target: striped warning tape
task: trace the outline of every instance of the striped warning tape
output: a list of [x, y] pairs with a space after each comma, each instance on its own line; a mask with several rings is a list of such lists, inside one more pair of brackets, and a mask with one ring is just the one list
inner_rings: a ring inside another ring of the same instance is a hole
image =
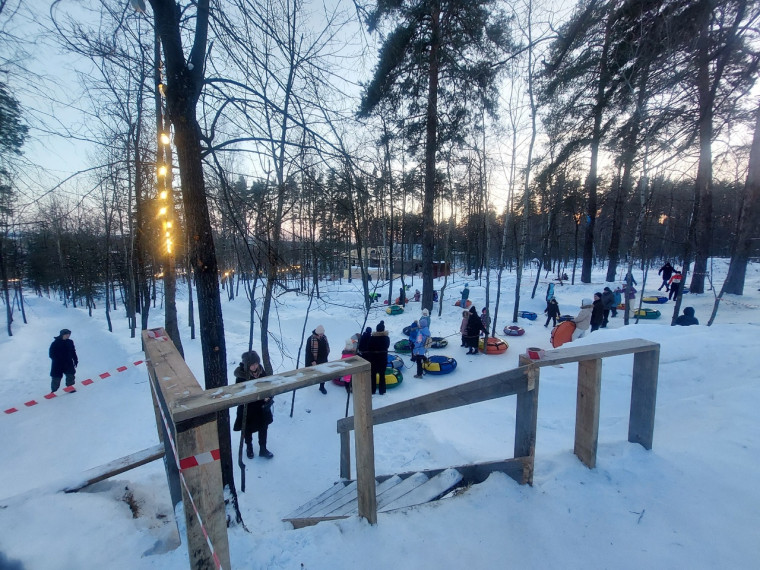
[[[23, 407], [30, 408], [38, 405], [40, 401], [33, 399], [23, 403]], [[9, 415], [18, 412], [22, 407], [12, 407], [4, 410], [5, 415]], [[110, 372], [103, 372], [95, 378], [104, 379], [108, 378], [114, 375]], [[51, 400], [59, 396], [55, 393], [51, 392], [42, 397], [46, 400]], [[94, 383], [94, 381], [91, 377], [80, 382], [81, 385], [88, 386]], [[115, 369], [114, 373], [120, 373], [129, 369], [129, 366], [120, 366]], [[73, 385], [64, 387], [62, 391], [69, 393], [76, 391]], [[138, 366], [144, 363], [144, 360], [139, 360], [132, 363], [132, 366]]]
[[163, 405], [160, 404], [161, 400], [158, 395], [152, 380], [150, 378], [149, 383], [153, 392], [156, 402], [159, 402], [158, 408], [165, 428], [165, 432], [171, 446], [172, 452], [179, 474], [179, 478], [187, 494], [194, 513], [213, 558], [216, 568], [222, 570], [222, 565], [209, 536], [184, 476], [183, 471], [200, 465], [220, 460], [220, 450], [217, 449], [180, 459], [178, 454], [177, 447], [172, 436], [172, 432], [164, 412]]

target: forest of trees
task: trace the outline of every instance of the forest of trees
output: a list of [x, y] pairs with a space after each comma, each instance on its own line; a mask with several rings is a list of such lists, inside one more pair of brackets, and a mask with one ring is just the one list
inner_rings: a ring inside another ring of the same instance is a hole
[[[394, 253], [382, 270], [394, 292], [392, 268], [409, 261], [417, 245], [421, 254], [423, 305], [432, 308], [432, 260], [444, 260], [468, 273], [515, 271], [519, 281], [527, 263], [589, 284], [593, 265], [607, 265], [607, 282], [630, 270], [670, 260], [689, 274], [691, 291], [700, 294], [711, 287], [709, 257], [731, 257], [729, 276], [719, 293], [742, 294], [747, 261], [758, 254], [760, 207], [760, 103], [756, 86], [760, 61], [760, 4], [744, 0], [584, 0], [559, 11], [554, 3], [530, 0], [338, 0], [326, 4], [304, 0], [141, 0], [56, 1], [41, 14], [19, 0], [5, 0], [0, 7], [0, 209], [0, 278], [9, 332], [24, 291], [57, 296], [67, 304], [126, 315], [133, 336], [146, 327], [154, 303], [164, 305], [167, 331], [181, 351], [179, 325], [199, 319], [206, 388], [228, 383], [220, 295], [248, 296], [265, 367], [272, 371], [270, 342], [278, 343], [269, 321], [282, 290], [319, 296], [319, 281], [341, 276], [348, 253], [382, 245]], [[75, 145], [87, 140], [89, 167], [45, 187], [27, 174], [42, 167], [23, 155], [25, 140], [44, 131]], [[64, 54], [87, 71], [67, 73], [66, 81], [79, 81], [74, 93], [22, 98], [25, 82], [50, 83], [25, 64], [48, 49]], [[41, 111], [46, 104], [63, 103], [67, 95], [86, 119], [69, 126]], [[176, 307], [176, 278], [195, 289], [198, 306]], [[369, 289], [368, 259], [356, 258], [365, 291]], [[225, 461], [225, 483], [232, 485], [231, 461]]]

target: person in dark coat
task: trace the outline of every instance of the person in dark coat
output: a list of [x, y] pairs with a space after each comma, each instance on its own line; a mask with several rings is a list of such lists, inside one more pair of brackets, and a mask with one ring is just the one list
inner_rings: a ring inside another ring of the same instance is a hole
[[477, 311], [474, 305], [469, 308], [470, 314], [468, 318], [467, 331], [466, 339], [467, 337], [468, 352], [465, 354], [474, 355], [478, 354], [478, 347], [480, 332], [484, 332], [487, 336], [488, 332], [485, 328], [481, 319], [478, 315]]
[[544, 312], [547, 316], [546, 322], [544, 326], [547, 327], [551, 319], [552, 322], [552, 327], [556, 326], [557, 319], [560, 315], [560, 309], [557, 301], [555, 297], [548, 300], [546, 308]]
[[602, 295], [599, 291], [594, 294], [594, 299], [592, 305], [592, 310], [590, 322], [591, 328], [591, 332], [598, 330], [602, 324], [604, 319], [604, 311], [602, 301]]
[[68, 329], [62, 329], [57, 337], [55, 337], [49, 348], [49, 356], [52, 360], [50, 373], [51, 379], [51, 393], [55, 393], [59, 389], [62, 378], [65, 374], [67, 388], [72, 387], [68, 392], [76, 392], [74, 388], [76, 367], [78, 366], [78, 357], [75, 349], [74, 342], [70, 339], [71, 331]]
[[662, 275], [662, 283], [658, 289], [659, 292], [663, 287], [665, 287], [666, 292], [669, 292], [669, 281], [675, 270], [668, 260], [658, 271], [658, 275]]
[[[308, 367], [327, 362], [330, 350], [329, 344], [325, 334], [325, 330], [322, 325], [318, 325], [313, 331], [307, 342], [305, 354], [305, 365]], [[324, 394], [327, 393], [324, 381], [319, 386], [319, 391]]]
[[386, 394], [386, 378], [385, 374], [387, 366], [388, 351], [390, 344], [389, 334], [385, 329], [384, 321], [380, 321], [376, 327], [369, 340], [369, 360], [371, 365], [372, 389], [374, 395], [377, 391], [381, 395]]
[[615, 295], [609, 287], [605, 287], [602, 293], [601, 298], [603, 309], [603, 320], [600, 328], [604, 328], [607, 326], [610, 314], [610, 311], [613, 311], [612, 317], [616, 317], [616, 310]]
[[461, 292], [461, 294], [460, 307], [463, 309], [467, 309], [466, 304], [469, 297], [470, 292], [468, 287], [468, 283], [465, 283], [464, 288]]
[[[272, 411], [273, 397], [245, 404], [245, 428], [243, 434], [246, 445], [246, 454], [249, 459], [255, 458], [252, 443], [252, 434], [258, 432], [259, 453], [260, 457], [269, 459], [275, 456], [267, 448], [268, 425], [273, 422], [273, 415]], [[255, 381], [267, 375], [260, 363], [259, 355], [254, 351], [242, 353], [242, 360], [234, 371], [236, 383]], [[237, 412], [232, 431], [241, 431], [243, 422], [244, 406], [237, 406]]]
[[683, 314], [678, 317], [675, 322], [676, 325], [683, 326], [699, 325], [699, 321], [695, 316], [695, 311], [693, 307], [687, 307], [683, 309]]

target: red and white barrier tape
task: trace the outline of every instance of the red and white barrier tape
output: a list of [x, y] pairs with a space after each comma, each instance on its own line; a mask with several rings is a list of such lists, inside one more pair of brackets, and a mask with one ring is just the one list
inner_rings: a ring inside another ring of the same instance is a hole
[[204, 464], [220, 460], [220, 450], [217, 449], [180, 459], [178, 454], [177, 447], [175, 443], [159, 397], [155, 387], [151, 378], [149, 382], [158, 406], [163, 423], [165, 428], [165, 432], [170, 444], [175, 462], [178, 469], [180, 480], [186, 492], [201, 530], [206, 541], [217, 569], [222, 570], [222, 565], [209, 536], [184, 476], [182, 471]]
[[[17, 407], [12, 407], [4, 410], [5, 415], [9, 415], [18, 412], [21, 408], [21, 406]], [[23, 406], [29, 408], [37, 405], [41, 402], [33, 399], [24, 403]], [[96, 379], [105, 379], [114, 375], [110, 372], [103, 372], [96, 377]], [[57, 397], [57, 394], [50, 392], [42, 397], [46, 400], [51, 400]], [[123, 372], [128, 370], [129, 366], [120, 366], [115, 369], [114, 374]], [[81, 385], [88, 386], [94, 383], [93, 379], [89, 378], [80, 382]], [[62, 391], [69, 393], [76, 390], [73, 385], [64, 387]], [[139, 360], [132, 363], [132, 366], [138, 366], [144, 363], [144, 360]]]

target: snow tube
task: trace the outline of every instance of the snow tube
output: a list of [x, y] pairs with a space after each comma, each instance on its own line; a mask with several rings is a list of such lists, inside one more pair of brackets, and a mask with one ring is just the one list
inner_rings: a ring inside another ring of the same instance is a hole
[[501, 354], [507, 351], [508, 347], [509, 346], [507, 342], [497, 337], [491, 337], [487, 338], [487, 345], [484, 346], [484, 340], [480, 338], [479, 345], [479, 350], [487, 354]]
[[403, 382], [403, 377], [402, 373], [398, 370], [394, 368], [386, 368], [385, 374], [386, 388], [387, 389], [395, 388]]
[[445, 338], [441, 337], [431, 337], [432, 344], [429, 346], [432, 348], [444, 348], [448, 345], [448, 341]]
[[387, 308], [386, 307], [386, 312], [390, 315], [395, 315], [400, 314], [404, 312], [404, 308], [402, 306], [398, 305], [392, 305]]
[[413, 324], [403, 328], [402, 331], [403, 334], [408, 337], [414, 335], [416, 336], [418, 330], [418, 326], [414, 322]]
[[664, 296], [649, 296], [647, 297], [643, 297], [642, 300], [643, 303], [658, 304], [663, 304], [668, 302], [668, 298]]
[[[468, 308], [472, 306], [472, 301], [469, 300], [469, 298], [466, 302], [466, 307], [464, 308]], [[457, 306], [461, 306], [461, 299], [459, 300], [457, 300], [454, 305]]]
[[505, 326], [503, 330], [504, 334], [510, 336], [521, 336], [526, 332], [524, 328], [517, 326], [513, 325], [511, 326]]
[[429, 357], [423, 365], [424, 370], [431, 374], [440, 375], [449, 373], [456, 369], [457, 361], [450, 357], [439, 355], [434, 355]]
[[573, 316], [572, 315], [568, 315], [566, 314], [567, 315], [562, 315], [556, 319], [560, 322], [571, 321], [573, 320]]
[[537, 314], [533, 312], [525, 311], [519, 311], [517, 316], [533, 321], [537, 319]]
[[387, 367], [395, 369], [400, 370], [404, 367], [404, 361], [400, 356], [392, 354], [388, 354], [387, 361]]
[[564, 321], [559, 324], [552, 330], [550, 340], [551, 344], [555, 349], [572, 340], [572, 336], [576, 327], [575, 323], [571, 321]]
[[413, 347], [413, 343], [407, 339], [404, 339], [399, 341], [394, 344], [394, 350], [399, 353], [405, 353], [403, 354], [411, 353]]
[[639, 309], [634, 312], [634, 316], [643, 319], [658, 319], [661, 315], [660, 311], [658, 310], [647, 308], [642, 308], [644, 309]]

